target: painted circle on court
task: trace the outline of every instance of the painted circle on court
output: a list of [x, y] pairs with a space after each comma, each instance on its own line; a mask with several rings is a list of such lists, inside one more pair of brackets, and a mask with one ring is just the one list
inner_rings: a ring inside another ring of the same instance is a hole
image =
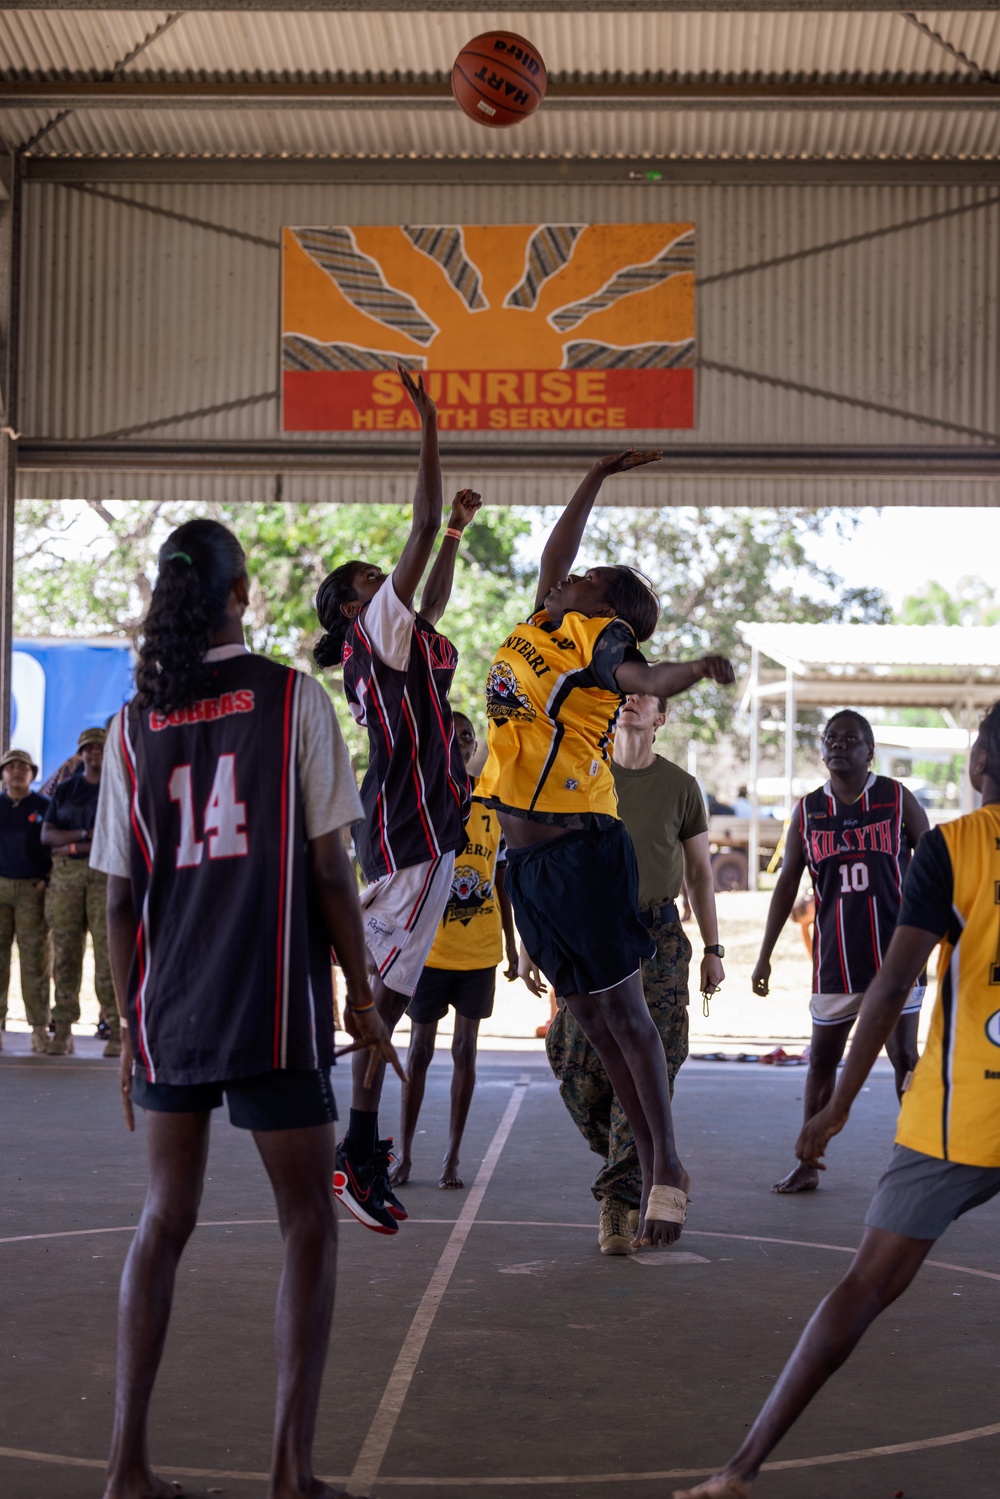
[[[464, 1488], [529, 1488], [609, 1484], [662, 1483], [673, 1480], [695, 1480], [711, 1476], [719, 1470], [717, 1465], [703, 1468], [681, 1468], [651, 1471], [561, 1475], [444, 1476], [378, 1475], [374, 1482], [379, 1488], [441, 1490]], [[790, 1471], [889, 1456], [899, 1456], [1000, 1436], [1000, 1421], [912, 1441], [764, 1463], [761, 1472]], [[776, 1245], [854, 1255], [856, 1247], [759, 1235], [685, 1229], [684, 1237]], [[0, 1458], [104, 1471], [107, 1460], [30, 1450], [0, 1445]], [[0, 1246], [108, 1234], [135, 1233], [135, 1224], [1, 1237]], [[269, 1475], [263, 1472], [177, 1467], [161, 1464], [161, 1470], [179, 1478], [266, 1482]], [[524, 1220], [476, 1220], [473, 1228], [544, 1228], [593, 1232], [593, 1224]], [[927, 1258], [925, 1266], [1000, 1282], [1000, 1273]], [[277, 1218], [214, 1220], [199, 1222], [199, 1229], [277, 1226]], [[414, 1225], [454, 1227], [454, 1218], [410, 1218]], [[342, 1485], [350, 1481], [350, 1475], [317, 1475], [329, 1484]], [[341, 1219], [342, 1226], [358, 1226], [353, 1219]]]

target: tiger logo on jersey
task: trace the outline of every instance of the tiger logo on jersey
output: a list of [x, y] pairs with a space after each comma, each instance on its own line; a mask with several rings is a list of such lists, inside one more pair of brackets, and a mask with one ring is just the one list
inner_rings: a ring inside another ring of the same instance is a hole
[[470, 866], [458, 866], [455, 870], [444, 917], [445, 923], [459, 921], [466, 926], [474, 915], [493, 899], [494, 889], [490, 881], [482, 879], [477, 870]]
[[509, 664], [501, 661], [493, 664], [489, 672], [486, 689], [486, 710], [488, 718], [497, 721], [521, 720], [532, 721], [537, 714], [526, 696], [519, 691], [517, 679]]

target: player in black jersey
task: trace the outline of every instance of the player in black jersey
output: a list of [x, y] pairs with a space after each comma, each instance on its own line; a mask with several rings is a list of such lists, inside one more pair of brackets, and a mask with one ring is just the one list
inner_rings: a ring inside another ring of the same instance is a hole
[[[804, 1116], [807, 1121], [828, 1103], [864, 991], [880, 967], [900, 909], [903, 877], [913, 848], [929, 826], [926, 814], [909, 791], [897, 781], [871, 773], [875, 737], [867, 719], [850, 709], [833, 715], [824, 729], [821, 751], [830, 776], [825, 785], [804, 797], [792, 814], [781, 871], [774, 890], [752, 986], [758, 996], [768, 995], [771, 953], [796, 901], [802, 875], [807, 866], [813, 881], [816, 911], [813, 944], [812, 1032], [804, 1097]], [[922, 980], [915, 988], [887, 1044], [899, 1096], [917, 1061], [917, 1030], [924, 985]], [[772, 1188], [779, 1194], [816, 1190], [819, 1171], [808, 1162], [800, 1162]]]
[[[464, 846], [470, 789], [447, 698], [458, 657], [451, 640], [435, 630], [450, 597], [459, 540], [481, 504], [478, 494], [463, 489], [453, 501], [450, 520], [415, 614], [412, 601], [430, 557], [443, 514], [436, 409], [422, 383], [400, 366], [399, 375], [422, 420], [421, 449], [410, 536], [390, 576], [377, 564], [356, 560], [344, 564], [326, 577], [317, 594], [317, 614], [326, 632], [313, 652], [320, 666], [342, 666], [345, 694], [356, 721], [367, 729], [371, 761], [361, 789], [364, 817], [354, 828], [355, 847], [368, 886], [360, 896], [376, 1004], [391, 1034], [409, 1003], [437, 931], [452, 884], [456, 851]], [[364, 1059], [356, 1059], [349, 1129], [338, 1151], [334, 1184], [338, 1197], [365, 1226], [384, 1234], [395, 1234], [407, 1211], [391, 1189], [388, 1174], [391, 1140], [379, 1140], [377, 1116], [385, 1068], [368, 1078]]]
[[117, 1391], [105, 1499], [162, 1499], [176, 1491], [149, 1471], [146, 1434], [147, 1411], [165, 1340], [178, 1261], [196, 1223], [208, 1153], [211, 1111], [227, 1096], [232, 1123], [252, 1131], [275, 1196], [286, 1251], [276, 1314], [277, 1404], [269, 1499], [330, 1498], [335, 1491], [312, 1476], [312, 1445], [333, 1307], [337, 1220], [330, 1189], [336, 1112], [328, 1075], [334, 1058], [330, 950], [334, 945], [348, 985], [347, 1029], [378, 1058], [396, 1058], [370, 995], [356, 886], [339, 831], [359, 813], [359, 799], [331, 702], [318, 682], [246, 651], [241, 624], [249, 593], [243, 553], [235, 537], [215, 521], [197, 520], [174, 531], [163, 546], [136, 670], [137, 695], [115, 719], [110, 730], [91, 860], [108, 874], [109, 945], [118, 1007], [126, 1021], [120, 1075], [127, 1126], [134, 1128], [133, 1103], [145, 1109], [150, 1176], [144, 1209], [124, 1268], [119, 1301]]

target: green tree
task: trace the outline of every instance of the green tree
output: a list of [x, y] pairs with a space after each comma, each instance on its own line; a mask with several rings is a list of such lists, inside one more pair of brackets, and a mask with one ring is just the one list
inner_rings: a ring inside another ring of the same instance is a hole
[[938, 625], [963, 626], [996, 625], [1000, 620], [1000, 601], [995, 590], [980, 576], [967, 576], [959, 579], [954, 589], [950, 590], [937, 581], [928, 581], [915, 593], [904, 598], [896, 622], [911, 625]]
[[[662, 610], [659, 627], [648, 648], [651, 658], [670, 659], [717, 651], [731, 656], [740, 674], [746, 671], [748, 653], [735, 627], [741, 622], [887, 621], [890, 610], [878, 589], [845, 589], [836, 573], [815, 560], [810, 543], [832, 522], [830, 511], [743, 509], [605, 509], [598, 512], [585, 540], [581, 560], [628, 563], [644, 572], [660, 595]], [[705, 682], [675, 701], [663, 739], [666, 753], [677, 756], [692, 737], [711, 742], [731, 733], [740, 693]], [[811, 736], [804, 713], [799, 727]], [[851, 526], [854, 519], [846, 516], [839, 524]]]
[[[399, 556], [410, 526], [409, 510], [399, 506], [318, 506], [277, 503], [255, 505], [61, 504], [21, 503], [17, 515], [15, 632], [21, 635], [133, 637], [151, 592], [158, 548], [170, 530], [196, 514], [210, 514], [232, 528], [246, 550], [252, 586], [247, 622], [255, 648], [318, 675], [310, 649], [319, 631], [313, 605], [317, 587], [329, 569], [351, 558], [369, 558], [388, 566]], [[442, 626], [460, 649], [453, 701], [484, 727], [483, 686], [500, 630], [531, 606], [516, 554], [518, 540], [531, 529], [527, 512], [484, 508], [462, 540], [452, 598]], [[364, 764], [364, 738], [343, 711], [340, 718], [357, 764]], [[340, 698], [339, 672], [321, 674], [335, 698]]]

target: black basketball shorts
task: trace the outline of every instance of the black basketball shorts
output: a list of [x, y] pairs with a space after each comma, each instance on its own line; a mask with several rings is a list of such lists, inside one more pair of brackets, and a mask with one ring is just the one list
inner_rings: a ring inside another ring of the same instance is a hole
[[512, 902], [518, 931], [525, 948], [560, 997], [575, 993], [596, 994], [609, 989], [636, 972], [657, 950], [650, 933], [640, 918], [638, 904], [638, 874], [634, 848], [624, 824], [618, 820], [610, 828], [575, 832], [523, 849], [507, 849], [506, 888]]
[[453, 970], [425, 967], [407, 1009], [407, 1014], [413, 1023], [432, 1024], [442, 1020], [451, 1006], [460, 1015], [473, 1020], [484, 1020], [492, 1015], [494, 998], [496, 969], [492, 967], [472, 970]]
[[265, 1132], [319, 1126], [336, 1122], [337, 1112], [328, 1068], [309, 1071], [286, 1069], [255, 1076], [212, 1083], [186, 1084], [150, 1083], [141, 1070], [133, 1074], [131, 1097], [134, 1104], [154, 1113], [206, 1112], [221, 1107], [225, 1093], [232, 1125], [238, 1128], [259, 1132]]

